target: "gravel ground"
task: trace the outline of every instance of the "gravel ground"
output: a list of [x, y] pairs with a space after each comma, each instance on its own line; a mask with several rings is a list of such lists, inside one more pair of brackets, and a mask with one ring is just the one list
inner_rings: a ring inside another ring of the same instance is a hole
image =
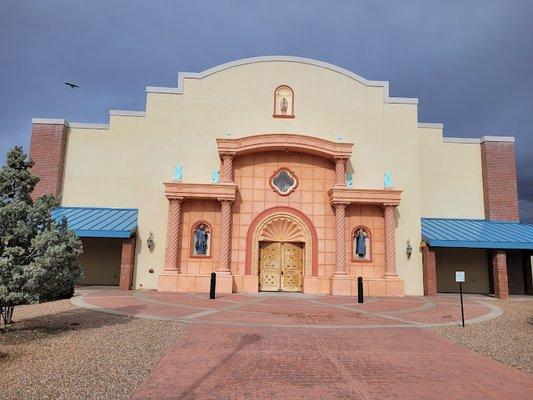
[[137, 387], [182, 333], [185, 324], [168, 321], [156, 321], [106, 314], [78, 308], [71, 304], [70, 299], [36, 305], [16, 307], [14, 315], [15, 324], [10, 328], [0, 330], [0, 399], [129, 399]]
[[504, 301], [490, 300], [493, 304], [503, 309], [504, 314], [498, 318], [481, 323], [468, 325], [464, 328], [458, 326], [431, 328], [430, 330], [443, 337], [453, 342], [518, 369], [533, 373], [533, 300], [508, 300]]

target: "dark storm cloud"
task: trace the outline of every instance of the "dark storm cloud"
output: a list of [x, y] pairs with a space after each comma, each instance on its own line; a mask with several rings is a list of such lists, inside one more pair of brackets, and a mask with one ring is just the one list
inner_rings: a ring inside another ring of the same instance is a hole
[[[213, 1], [180, 2], [176, 1], [14, 1], [0, 0], [0, 162], [8, 148], [16, 144], [28, 145], [31, 117], [53, 117], [86, 122], [107, 122], [108, 109], [117, 108], [143, 110], [145, 106], [144, 85], [176, 86], [177, 71], [200, 71], [224, 62], [245, 57], [273, 54], [296, 55], [318, 59], [342, 66], [368, 79], [390, 80], [392, 96], [420, 98], [420, 121], [444, 122], [446, 136], [478, 137], [484, 135], [515, 135], [517, 143], [520, 205], [523, 219], [533, 222], [533, 117], [531, 96], [533, 92], [533, 2], [528, 0], [474, 1]], [[64, 80], [77, 82], [82, 88], [76, 92], [63, 85]]]

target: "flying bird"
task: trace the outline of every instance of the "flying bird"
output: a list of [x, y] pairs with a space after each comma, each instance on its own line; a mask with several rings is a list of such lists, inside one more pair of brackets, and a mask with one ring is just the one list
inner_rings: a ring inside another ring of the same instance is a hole
[[80, 87], [79, 86], [73, 83], [69, 82], [65, 82], [65, 86], [66, 85], [72, 88], [72, 89], [76, 89]]

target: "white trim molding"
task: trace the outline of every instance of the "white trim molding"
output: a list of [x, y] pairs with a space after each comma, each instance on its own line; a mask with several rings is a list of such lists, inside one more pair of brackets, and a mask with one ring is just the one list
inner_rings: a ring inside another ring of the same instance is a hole
[[149, 93], [162, 93], [183, 94], [183, 83], [184, 79], [201, 79], [222, 71], [239, 66], [265, 62], [290, 62], [311, 65], [329, 70], [341, 74], [367, 86], [383, 88], [385, 103], [400, 104], [418, 104], [418, 98], [389, 97], [389, 81], [374, 81], [368, 80], [344, 68], [328, 63], [308, 58], [289, 56], [262, 56], [260, 57], [255, 57], [240, 59], [216, 66], [199, 73], [191, 72], [179, 72], [178, 77], [177, 88], [169, 87], [160, 87], [148, 86], [145, 90]]
[[491, 142], [509, 142], [513, 143], [516, 141], [515, 140], [514, 136], [482, 136], [481, 139], [481, 143], [488, 141]]
[[72, 122], [68, 124], [71, 128], [82, 129], [95, 129], [104, 130], [109, 129], [110, 125], [108, 124], [85, 123]]
[[446, 143], [452, 143], [471, 144], [480, 144], [480, 139], [474, 138], [469, 138], [449, 137], [443, 137], [443, 142]]
[[109, 110], [109, 115], [120, 116], [126, 116], [145, 117], [147, 112], [143, 111], [139, 111], [119, 110]]
[[40, 118], [32, 118], [32, 124], [47, 124], [60, 125], [64, 125], [69, 126], [69, 123], [64, 119], [60, 119]]
[[418, 127], [420, 128], [439, 129], [444, 129], [444, 124], [442, 123], [436, 123], [422, 122], [418, 122]]

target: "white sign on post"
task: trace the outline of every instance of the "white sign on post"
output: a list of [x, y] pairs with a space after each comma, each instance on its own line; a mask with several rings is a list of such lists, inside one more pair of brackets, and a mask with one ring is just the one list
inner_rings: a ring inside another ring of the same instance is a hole
[[456, 283], [464, 283], [465, 281], [465, 272], [463, 271], [456, 271], [455, 274], [455, 279]]

